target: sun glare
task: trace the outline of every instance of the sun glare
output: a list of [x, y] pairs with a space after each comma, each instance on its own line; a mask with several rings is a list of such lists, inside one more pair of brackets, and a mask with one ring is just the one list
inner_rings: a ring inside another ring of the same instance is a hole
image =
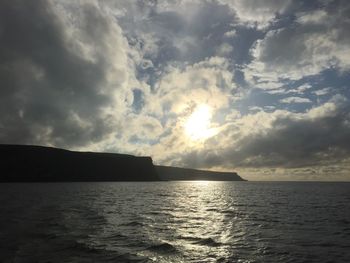
[[186, 121], [184, 126], [186, 134], [193, 140], [203, 140], [215, 135], [217, 133], [215, 128], [211, 128], [211, 121], [212, 113], [211, 108], [207, 105], [203, 104], [198, 106], [188, 118]]

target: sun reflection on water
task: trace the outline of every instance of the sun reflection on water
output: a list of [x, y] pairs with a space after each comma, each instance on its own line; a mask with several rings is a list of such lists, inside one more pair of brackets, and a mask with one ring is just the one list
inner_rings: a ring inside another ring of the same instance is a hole
[[[16, 204], [4, 208], [9, 212], [2, 215], [7, 223], [2, 243], [12, 245], [14, 234], [22, 240], [32, 240], [20, 246], [20, 251], [16, 243], [11, 246], [2, 246], [5, 254], [14, 251], [19, 261], [27, 262], [30, 254], [30, 262], [61, 262], [63, 257], [68, 262], [75, 262], [78, 258], [82, 261], [95, 262], [219, 262], [223, 263], [236, 262], [299, 262], [313, 254], [312, 262], [324, 262], [325, 258], [332, 262], [348, 262], [347, 244], [350, 231], [346, 230], [343, 236], [336, 235], [334, 230], [346, 227], [349, 187], [343, 184], [277, 183], [205, 182], [177, 182], [121, 183], [47, 184], [45, 188], [38, 188], [38, 185], [28, 185], [4, 186], [1, 190], [12, 194]], [[333, 223], [331, 230], [324, 229], [324, 222], [329, 222], [330, 218]], [[27, 193], [24, 197], [17, 194], [19, 192]], [[25, 232], [20, 226], [26, 225]], [[310, 188], [314, 194], [310, 197]], [[339, 211], [339, 202], [343, 209]], [[335, 244], [330, 247], [323, 244]], [[309, 224], [301, 223], [307, 220]], [[328, 200], [333, 195], [334, 199]]]
[[227, 258], [231, 252], [229, 248], [229, 240], [231, 228], [226, 216], [222, 212], [228, 204], [227, 196], [223, 195], [223, 190], [224, 184], [219, 182], [205, 181], [195, 181], [186, 183], [180, 183], [179, 186], [183, 185], [184, 193], [173, 200], [173, 205], [175, 213], [173, 214], [174, 224], [174, 234], [176, 238], [175, 242], [177, 246], [181, 247], [185, 256], [194, 256], [210, 262], [210, 257], [217, 258]]

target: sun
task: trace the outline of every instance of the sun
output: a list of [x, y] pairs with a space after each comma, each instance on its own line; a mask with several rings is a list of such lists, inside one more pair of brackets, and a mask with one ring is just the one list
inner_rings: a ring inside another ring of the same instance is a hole
[[192, 140], [204, 140], [215, 135], [218, 131], [216, 129], [211, 127], [212, 110], [209, 106], [205, 104], [202, 104], [197, 106], [190, 116], [189, 116], [185, 122], [184, 126], [185, 132]]

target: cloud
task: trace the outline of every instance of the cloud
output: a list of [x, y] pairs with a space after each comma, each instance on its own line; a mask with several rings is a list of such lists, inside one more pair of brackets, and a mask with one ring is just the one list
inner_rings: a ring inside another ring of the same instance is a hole
[[201, 104], [206, 104], [215, 109], [223, 108], [227, 107], [231, 97], [236, 87], [232, 81], [233, 75], [228, 69], [228, 63], [226, 59], [219, 57], [213, 57], [204, 61], [191, 65], [187, 66], [183, 69], [171, 66], [167, 69], [167, 73], [162, 76], [153, 94], [150, 94], [148, 100], [149, 104], [145, 106], [147, 111], [151, 112], [159, 116], [169, 113], [180, 115], [195, 106]]
[[125, 131], [124, 135], [127, 139], [131, 138], [138, 139], [135, 141], [144, 140], [149, 141], [153, 140], [157, 140], [162, 133], [163, 132], [163, 128], [161, 124], [158, 119], [145, 115], [141, 115], [131, 114], [127, 116], [123, 129]]
[[[158, 3], [150, 1], [122, 1], [118, 2], [112, 2], [116, 10], [125, 9], [124, 13], [118, 16], [118, 20], [123, 28], [125, 35], [131, 44], [138, 52], [138, 56], [151, 60], [155, 67], [160, 70], [170, 61], [175, 61], [192, 63], [196, 63], [213, 56], [217, 55], [217, 47], [225, 43], [225, 33], [233, 30], [231, 24], [234, 18], [231, 10], [225, 6], [219, 5], [212, 1], [162, 1]], [[228, 43], [226, 43], [226, 51]]]
[[[318, 172], [329, 175], [335, 170], [339, 176], [344, 176], [349, 158], [349, 105], [350, 37], [348, 16], [350, 5], [347, 1], [302, 2], [273, 0], [251, 1], [205, 1], [191, 0], [169, 1], [98, 1], [92, 0], [80, 2], [64, 1], [15, 1], [0, 2], [0, 143], [16, 143], [49, 145], [73, 149], [118, 152], [152, 156], [156, 163], [193, 167], [229, 170], [236, 169], [249, 173], [261, 173], [267, 176], [293, 174], [299, 178], [314, 178]], [[198, 105], [207, 105], [213, 113], [209, 126], [219, 133], [205, 140], [194, 142], [184, 131], [184, 124]]]
[[224, 56], [228, 55], [233, 51], [233, 47], [230, 45], [226, 43], [224, 43], [220, 45], [217, 50], [217, 54], [220, 56]]
[[[94, 1], [79, 3], [67, 1], [45, 1], [29, 2], [19, 6], [14, 2], [1, 4], [1, 42], [0, 51], [3, 58], [0, 73], [2, 77], [1, 101], [0, 142], [52, 145], [60, 147], [87, 149], [96, 149], [113, 148], [128, 151], [133, 148], [137, 138], [145, 142], [153, 140], [165, 131], [160, 121], [169, 118], [165, 123], [170, 126], [174, 114], [179, 115], [200, 102], [207, 103], [215, 108], [227, 107], [230, 100], [231, 93], [235, 86], [232, 82], [233, 75], [228, 69], [228, 60], [219, 57], [207, 58], [217, 53], [224, 55], [233, 48], [227, 44], [222, 44], [220, 49], [216, 50], [217, 37], [224, 38], [224, 34], [231, 28], [226, 26], [233, 16], [226, 8], [207, 3], [179, 5], [154, 5], [146, 3], [107, 2], [98, 4]], [[225, 25], [215, 30], [218, 35], [211, 35], [212, 27], [218, 24]], [[183, 60], [200, 61], [186, 66]], [[130, 18], [137, 20], [131, 25]], [[201, 27], [203, 22], [210, 26]], [[205, 14], [211, 13], [210, 20]]]
[[233, 0], [235, 1], [220, 0], [220, 2], [226, 4], [234, 10], [240, 21], [244, 25], [255, 27], [262, 29], [267, 27], [276, 20], [276, 17], [286, 12], [292, 5], [293, 1], [287, 0], [288, 1], [274, 0]]
[[318, 90], [314, 91], [313, 93], [317, 95], [318, 96], [323, 96], [329, 93], [331, 89], [328, 87], [329, 88], [325, 88]]
[[265, 88], [265, 86], [271, 83], [280, 83], [281, 87], [285, 81], [299, 80], [307, 76], [316, 75], [327, 69], [336, 68], [343, 72], [349, 70], [350, 66], [350, 43], [349, 30], [350, 26], [349, 21], [345, 18], [350, 7], [349, 3], [345, 1], [339, 1], [336, 8], [332, 3], [323, 9], [317, 10], [310, 12], [296, 12], [296, 21], [284, 27], [268, 31], [263, 39], [257, 40], [251, 51], [253, 58], [252, 62], [248, 65], [244, 71], [247, 80], [257, 87]]
[[132, 100], [132, 92], [126, 87], [132, 83], [137, 83], [132, 73], [132, 65], [128, 58], [128, 44], [122, 34], [122, 30], [114, 21], [113, 17], [108, 16], [98, 5], [87, 2], [77, 8], [66, 9], [66, 5], [49, 1], [28, 1], [24, 3], [15, 1], [1, 3], [0, 12], [1, 35], [0, 50], [1, 61], [0, 74], [2, 82], [0, 109], [0, 141], [8, 143], [45, 144], [66, 147], [85, 146], [92, 142], [100, 141], [111, 132], [118, 132], [118, 121]]
[[277, 110], [271, 113], [260, 111], [243, 116], [227, 124], [217, 137], [207, 141], [203, 148], [193, 150], [183, 155], [177, 164], [192, 167], [211, 168], [215, 167], [227, 170], [234, 169], [268, 168], [291, 169], [297, 170], [306, 167], [325, 167], [342, 163], [350, 158], [350, 121], [349, 106], [344, 98], [339, 96], [322, 105], [313, 108], [304, 113], [294, 113], [283, 110]]
[[311, 103], [312, 101], [310, 99], [301, 97], [288, 97], [281, 99], [280, 102], [283, 103], [289, 104], [292, 103]]
[[312, 85], [309, 84], [309, 83], [305, 83], [301, 85], [294, 89], [290, 89], [287, 91], [285, 92], [290, 93], [304, 94], [304, 92], [310, 89], [311, 87], [312, 89]]
[[228, 31], [223, 35], [228, 38], [232, 38], [236, 36], [237, 33], [236, 30], [232, 30]]

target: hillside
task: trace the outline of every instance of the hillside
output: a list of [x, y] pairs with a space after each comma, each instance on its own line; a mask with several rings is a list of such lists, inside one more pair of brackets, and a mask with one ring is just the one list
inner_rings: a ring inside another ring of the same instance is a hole
[[48, 147], [36, 146], [12, 145], [0, 145], [0, 162], [1, 172], [0, 181], [30, 181], [46, 181], [50, 182], [61, 181], [158, 181], [159, 179], [150, 157], [137, 157], [130, 155], [107, 153], [81, 152], [77, 152]]
[[124, 154], [108, 153], [82, 152], [70, 151], [51, 147], [20, 145], [0, 145], [0, 182], [55, 182], [64, 181], [68, 182], [73, 181], [153, 181], [186, 180], [206, 180], [229, 181], [245, 181], [236, 173], [218, 172], [163, 166], [154, 166], [151, 157], [138, 157]]
[[164, 166], [156, 166], [157, 173], [162, 180], [203, 180], [226, 181], [246, 181], [240, 177], [237, 173], [233, 172], [218, 172], [202, 170], [183, 168]]

